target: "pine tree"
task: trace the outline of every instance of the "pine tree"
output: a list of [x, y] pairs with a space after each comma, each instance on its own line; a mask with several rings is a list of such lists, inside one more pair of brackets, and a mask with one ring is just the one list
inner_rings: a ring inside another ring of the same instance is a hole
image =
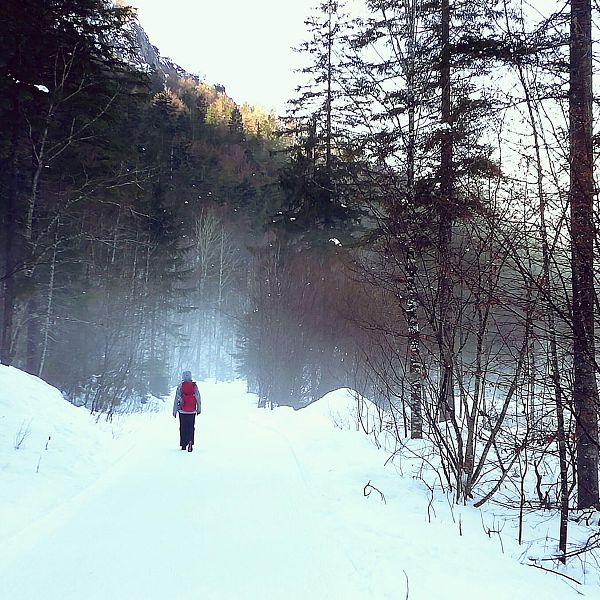
[[326, 243], [333, 237], [349, 240], [360, 214], [349, 192], [356, 155], [348, 144], [343, 126], [346, 116], [344, 96], [346, 69], [343, 49], [347, 41], [348, 16], [344, 13], [342, 4], [334, 0], [328, 0], [319, 5], [314, 15], [305, 22], [311, 39], [297, 49], [310, 57], [310, 62], [302, 71], [307, 78], [307, 83], [298, 87], [298, 96], [290, 101], [287, 128], [281, 132], [289, 142], [289, 161], [282, 171], [281, 184], [287, 199], [288, 209], [282, 212], [279, 222], [297, 237], [305, 237], [309, 243]]

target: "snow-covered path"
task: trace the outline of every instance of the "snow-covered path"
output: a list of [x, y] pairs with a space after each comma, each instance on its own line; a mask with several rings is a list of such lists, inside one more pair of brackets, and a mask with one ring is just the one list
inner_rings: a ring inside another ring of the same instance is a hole
[[[415, 482], [383, 471], [384, 456], [355, 432], [338, 430], [321, 420], [288, 411], [256, 411], [250, 399], [234, 386], [205, 389], [203, 412], [197, 423], [197, 443], [193, 454], [178, 449], [177, 424], [168, 411], [147, 417], [130, 452], [94, 484], [41, 519], [29, 524], [0, 548], [0, 598], [10, 600], [353, 600], [405, 599], [408, 582], [410, 600], [431, 600], [475, 597], [493, 600], [526, 600], [543, 595], [544, 600], [566, 600], [577, 593], [557, 578], [522, 566], [499, 551], [499, 546], [465, 521], [462, 537], [456, 527], [426, 518], [426, 501]], [[363, 486], [372, 478], [386, 493], [388, 503], [362, 496]]]
[[129, 455], [97, 484], [22, 535], [26, 543], [11, 546], [11, 556], [4, 556], [0, 572], [1, 597], [13, 600], [52, 599], [122, 600], [148, 599], [325, 598], [325, 590], [335, 589], [337, 598], [360, 597], [361, 582], [349, 558], [323, 528], [323, 521], [310, 519], [313, 509], [306, 483], [287, 441], [274, 430], [253, 423], [249, 412], [229, 405], [225, 397], [206, 408], [197, 425], [197, 447], [192, 454], [177, 449], [177, 422], [166, 413], [154, 418]]

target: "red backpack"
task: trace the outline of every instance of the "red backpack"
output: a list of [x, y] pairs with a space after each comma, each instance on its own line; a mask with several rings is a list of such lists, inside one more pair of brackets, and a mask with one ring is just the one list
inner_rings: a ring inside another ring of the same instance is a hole
[[195, 394], [195, 390], [196, 386], [193, 381], [184, 381], [181, 385], [181, 395], [180, 410], [187, 412], [196, 412], [197, 404]]

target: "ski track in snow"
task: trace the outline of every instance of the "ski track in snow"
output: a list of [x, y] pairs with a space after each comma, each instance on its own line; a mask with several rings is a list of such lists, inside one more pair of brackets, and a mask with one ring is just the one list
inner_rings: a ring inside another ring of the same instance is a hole
[[[194, 453], [178, 450], [177, 421], [169, 414], [170, 401], [163, 412], [148, 416], [128, 454], [111, 467], [99, 480], [40, 519], [24, 526], [0, 546], [0, 600], [336, 600], [405, 600], [419, 600], [450, 600], [471, 597], [494, 600], [565, 600], [578, 594], [561, 580], [518, 564], [478, 531], [459, 536], [456, 528], [441, 522], [426, 522], [426, 497], [414, 492], [418, 482], [403, 479], [383, 468], [384, 455], [353, 432], [312, 426], [292, 410], [258, 411], [238, 386], [200, 385], [203, 396], [203, 413], [197, 421]], [[363, 497], [362, 487], [370, 480], [383, 483], [389, 502]], [[600, 598], [596, 588], [584, 587], [586, 598]]]

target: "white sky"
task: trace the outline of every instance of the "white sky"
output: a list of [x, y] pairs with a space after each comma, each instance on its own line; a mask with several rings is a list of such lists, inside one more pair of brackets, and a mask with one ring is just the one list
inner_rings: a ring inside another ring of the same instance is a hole
[[[140, 22], [163, 56], [168, 56], [187, 70], [204, 78], [209, 83], [222, 83], [228, 93], [238, 104], [246, 101], [283, 113], [287, 99], [292, 97], [300, 77], [292, 71], [306, 64], [306, 59], [291, 50], [307, 39], [304, 21], [323, 0], [123, 0], [137, 8]], [[554, 10], [557, 0], [541, 0], [542, 14], [550, 14], [550, 4]], [[347, 5], [363, 3], [350, 0]]]
[[306, 38], [304, 21], [320, 0], [129, 0], [130, 4], [138, 8], [138, 16], [152, 43], [159, 48], [161, 55], [169, 57], [186, 70], [204, 77], [208, 83], [222, 83], [228, 93], [238, 104], [246, 101], [283, 113], [286, 101], [293, 96], [297, 80], [293, 70], [301, 65], [301, 57], [290, 48], [298, 45]]

